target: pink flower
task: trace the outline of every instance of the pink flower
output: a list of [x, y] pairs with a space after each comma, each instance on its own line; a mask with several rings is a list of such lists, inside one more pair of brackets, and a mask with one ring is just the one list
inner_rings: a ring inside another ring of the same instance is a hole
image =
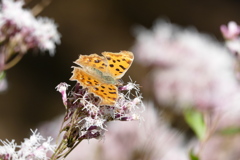
[[56, 88], [58, 92], [59, 91], [62, 95], [63, 104], [66, 106], [67, 106], [67, 93], [66, 92], [68, 88], [70, 85], [67, 85], [69, 84], [62, 82], [64, 83], [60, 83]]
[[[146, 111], [142, 114], [143, 120], [139, 122], [134, 121], [130, 122], [121, 122], [117, 121], [111, 122], [108, 126], [108, 130], [105, 134], [105, 138], [100, 141], [93, 139], [82, 141], [69, 155], [65, 160], [76, 160], [80, 159], [95, 160], [109, 159], [120, 160], [139, 159], [158, 160], [188, 160], [188, 146], [183, 144], [184, 143], [183, 136], [178, 132], [171, 128], [160, 118], [160, 114], [154, 107], [152, 103], [148, 103], [146, 106]], [[49, 135], [55, 134], [57, 137], [57, 127], [55, 126], [60, 126], [61, 122], [59, 118], [58, 118], [52, 122], [46, 123], [40, 127], [42, 133]]]
[[232, 39], [230, 40], [237, 38], [238, 38], [238, 37], [240, 33], [240, 26], [238, 26], [236, 22], [232, 21], [230, 21], [226, 27], [226, 25], [222, 25], [221, 24], [220, 29], [225, 39]]
[[139, 30], [136, 43], [133, 48], [136, 54], [137, 59], [141, 64], [154, 67], [148, 77], [149, 77], [148, 81], [152, 80], [152, 90], [157, 101], [165, 106], [175, 106], [176, 109], [180, 110], [187, 107], [195, 107], [201, 110], [218, 110], [222, 109], [226, 111], [232, 109], [236, 109], [236, 104], [231, 103], [232, 97], [236, 97], [240, 91], [240, 87], [235, 75], [234, 68], [236, 61], [222, 45], [207, 35], [199, 33], [193, 29], [183, 29], [175, 25], [161, 21], [154, 26], [153, 31], [151, 31], [144, 29]]
[[14, 52], [26, 53], [30, 49], [39, 49], [45, 51], [49, 51], [52, 56], [55, 50], [55, 43], [58, 44], [60, 43], [60, 36], [58, 32], [57, 33], [57, 28], [53, 21], [49, 19], [45, 18], [35, 18], [30, 11], [22, 8], [25, 3], [21, 0], [17, 1], [9, 0], [3, 0], [1, 5], [0, 18], [0, 42], [6, 44], [1, 46], [1, 47], [5, 49], [5, 53], [9, 50], [9, 46]]
[[223, 36], [226, 40], [225, 45], [226, 43], [226, 47], [238, 58], [239, 58], [240, 48], [240, 27], [236, 22], [232, 21], [231, 20], [228, 24], [228, 26], [224, 25], [221, 25], [220, 27], [221, 33], [222, 31]]
[[[56, 87], [58, 91], [62, 94], [62, 98], [66, 108], [66, 113], [64, 118], [64, 122], [62, 127], [60, 133], [64, 133], [60, 146], [66, 146], [66, 148], [60, 148], [54, 153], [53, 157], [58, 157], [60, 153], [63, 157], [68, 154], [71, 148], [75, 148], [77, 144], [86, 139], [103, 139], [104, 135], [107, 130], [107, 124], [108, 122], [117, 120], [122, 121], [126, 121], [141, 120], [140, 112], [145, 109], [140, 98], [142, 98], [139, 94], [139, 90], [138, 85], [129, 82], [127, 86], [123, 86], [119, 88], [118, 98], [115, 104], [110, 106], [108, 105], [101, 105], [101, 99], [97, 96], [90, 92], [89, 93], [87, 88], [83, 88], [78, 82], [68, 94], [66, 94], [66, 90], [68, 86], [66, 83], [61, 83]], [[134, 95], [137, 96], [133, 99], [131, 99], [130, 96]], [[127, 92], [128, 93], [123, 93], [123, 87]]]

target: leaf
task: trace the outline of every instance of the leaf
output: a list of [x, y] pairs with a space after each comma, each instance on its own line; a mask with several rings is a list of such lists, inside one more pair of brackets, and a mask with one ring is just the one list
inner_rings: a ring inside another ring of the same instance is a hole
[[239, 134], [240, 132], [240, 128], [238, 127], [229, 127], [224, 129], [223, 129], [219, 131], [220, 133], [221, 134], [226, 135], [230, 135]]
[[1, 73], [0, 71], [0, 80], [4, 79], [6, 74], [5, 73], [3, 70]]
[[206, 132], [206, 127], [207, 127], [204, 121], [203, 114], [199, 111], [195, 109], [188, 109], [184, 111], [184, 116], [185, 120], [187, 123], [195, 133], [198, 138], [198, 139], [203, 140], [205, 136]]
[[192, 149], [189, 153], [189, 156], [190, 160], [200, 160], [198, 156], [193, 153], [193, 151]]

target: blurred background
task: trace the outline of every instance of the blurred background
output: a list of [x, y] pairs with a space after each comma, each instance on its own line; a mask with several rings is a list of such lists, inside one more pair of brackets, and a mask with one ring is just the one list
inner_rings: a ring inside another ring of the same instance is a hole
[[[55, 117], [64, 113], [65, 109], [62, 103], [61, 96], [54, 88], [61, 82], [67, 82], [73, 86], [76, 82], [70, 82], [71, 73], [74, 60], [78, 58], [79, 54], [88, 54], [95, 53], [99, 54], [104, 51], [118, 52], [121, 50], [130, 50], [135, 41], [133, 31], [134, 27], [141, 25], [149, 29], [157, 18], [162, 18], [184, 27], [193, 26], [199, 31], [211, 34], [221, 41], [223, 40], [218, 27], [222, 24], [227, 24], [231, 19], [239, 23], [240, 19], [240, 1], [236, 0], [193, 1], [189, 0], [167, 1], [147, 0], [143, 1], [135, 0], [101, 0], [73, 0], [69, 1], [63, 0], [53, 0], [52, 3], [41, 12], [39, 16], [45, 16], [54, 19], [62, 36], [61, 40], [61, 44], [57, 46], [55, 57], [51, 57], [48, 53], [27, 53], [24, 57], [16, 66], [7, 71], [7, 78], [9, 85], [8, 90], [0, 94], [0, 139], [16, 139], [17, 143], [21, 141], [30, 134], [30, 128], [35, 129], [43, 122], [52, 120]], [[132, 79], [141, 85], [144, 99], [152, 99], [144, 91], [143, 77], [147, 76], [148, 71], [135, 61], [123, 79], [125, 82], [129, 80], [128, 76], [130, 75]], [[39, 1], [31, 1], [26, 7], [31, 7]]]

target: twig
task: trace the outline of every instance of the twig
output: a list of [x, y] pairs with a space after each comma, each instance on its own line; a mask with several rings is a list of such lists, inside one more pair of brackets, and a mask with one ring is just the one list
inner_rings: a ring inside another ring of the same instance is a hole
[[4, 65], [3, 70], [5, 70], [9, 69], [18, 63], [22, 58], [24, 54], [20, 54], [22, 53], [19, 54], [13, 59], [11, 61]]
[[42, 1], [35, 5], [31, 10], [34, 16], [36, 16], [44, 10], [42, 9], [44, 9], [53, 1], [51, 0], [42, 0]]

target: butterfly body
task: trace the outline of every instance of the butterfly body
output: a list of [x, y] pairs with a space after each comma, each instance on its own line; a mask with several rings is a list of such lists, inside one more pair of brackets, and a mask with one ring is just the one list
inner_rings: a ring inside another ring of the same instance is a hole
[[75, 80], [81, 84], [84, 88], [88, 88], [88, 91], [100, 97], [101, 99], [101, 105], [114, 105], [118, 97], [118, 90], [117, 85], [122, 85], [120, 80], [132, 64], [134, 57], [132, 53], [128, 51], [122, 51], [118, 53], [106, 52], [102, 53], [103, 57], [96, 54], [86, 55], [80, 55], [79, 59], [73, 62], [81, 67], [74, 67], [73, 74], [70, 80]]

